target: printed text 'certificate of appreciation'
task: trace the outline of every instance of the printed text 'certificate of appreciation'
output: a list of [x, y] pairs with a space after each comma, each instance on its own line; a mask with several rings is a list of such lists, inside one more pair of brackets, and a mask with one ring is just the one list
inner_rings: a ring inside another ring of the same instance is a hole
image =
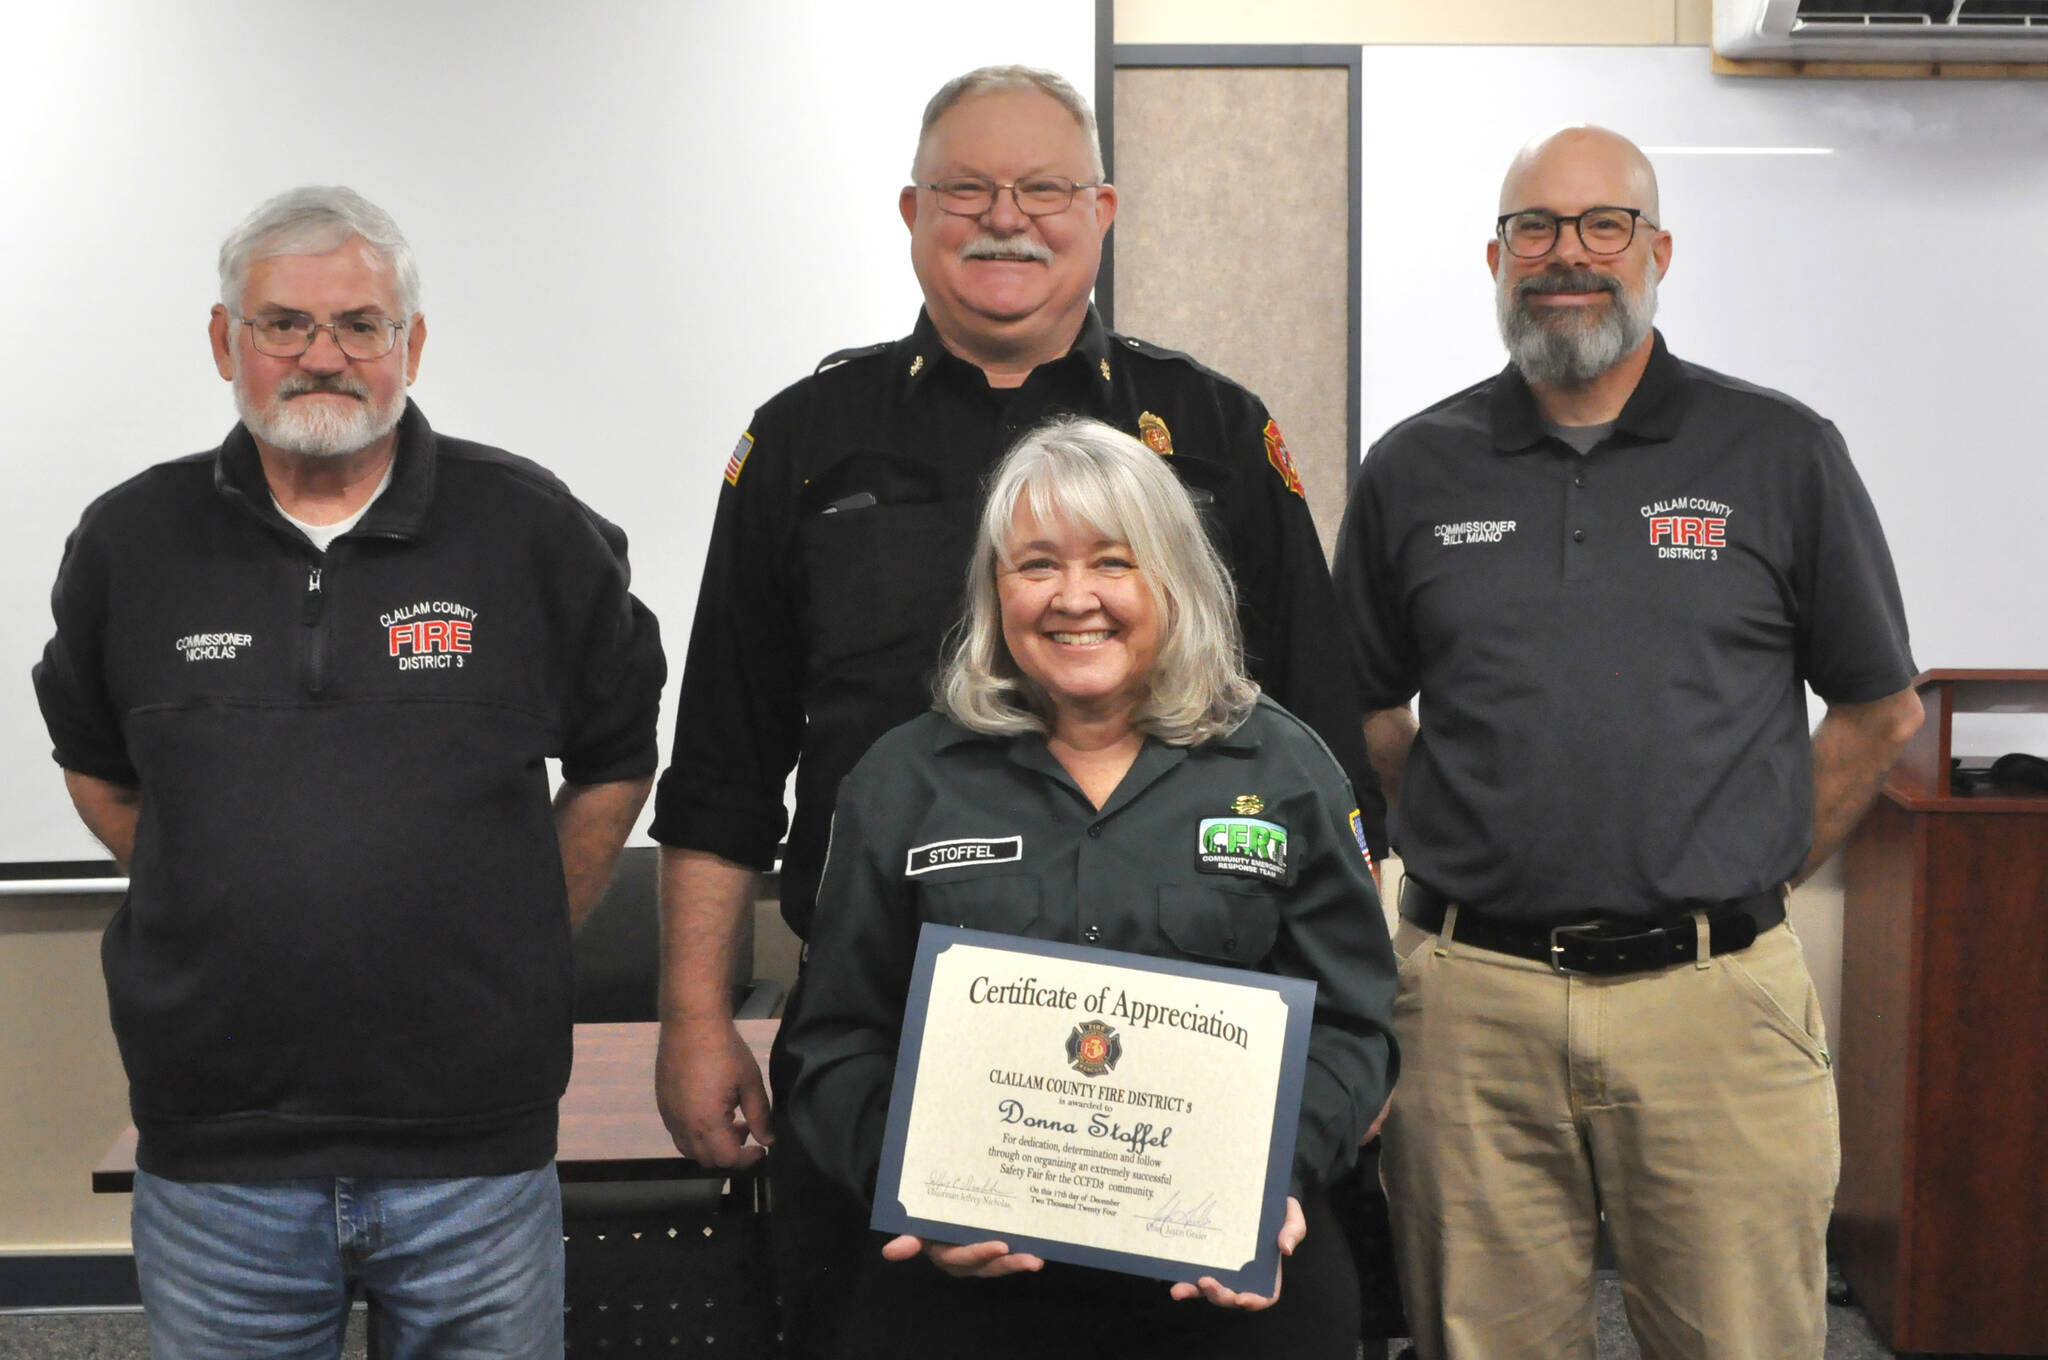
[[927, 924], [922, 929], [892, 1093], [872, 1226], [943, 1242], [1004, 1241], [1012, 1251], [1174, 1281], [1211, 1275], [1228, 1288], [1270, 1294], [1274, 1283], [1315, 988], [1306, 980]]

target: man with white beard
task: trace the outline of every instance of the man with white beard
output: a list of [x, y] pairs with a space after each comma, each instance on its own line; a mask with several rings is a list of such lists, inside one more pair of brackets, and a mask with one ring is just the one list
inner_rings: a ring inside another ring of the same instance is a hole
[[[651, 784], [663, 663], [654, 620], [629, 592], [624, 536], [532, 462], [433, 431], [407, 396], [427, 336], [412, 250], [388, 215], [346, 188], [300, 188], [263, 203], [222, 246], [210, 344], [243, 420], [217, 449], [150, 468], [93, 502], [67, 544], [53, 599], [57, 628], [34, 677], [74, 806], [131, 880], [101, 952], [138, 1132], [132, 1242], [156, 1355], [336, 1357], [352, 1294], [376, 1301], [383, 1354], [556, 1358], [562, 1353], [562, 1253], [555, 1111], [571, 1065], [569, 932], [596, 900]], [[566, 781], [551, 802], [545, 761], [554, 757]]]
[[[1396, 1030], [1405, 1063], [1385, 1129], [1383, 1163], [1407, 1311], [1421, 1360], [1592, 1360], [1595, 1234], [1604, 1213], [1636, 1338], [1646, 1356], [1819, 1360], [1825, 1343], [1824, 1238], [1837, 1174], [1834, 1093], [1819, 1003], [1785, 915], [1784, 898], [1842, 844], [1920, 719], [1899, 589], [1874, 511], [1834, 427], [1789, 398], [1675, 359], [1652, 327], [1657, 285], [1673, 256], [1650, 163], [1611, 131], [1574, 126], [1532, 142], [1509, 166], [1487, 255], [1509, 367], [1389, 430], [1366, 457], [1340, 533], [1336, 578], [1365, 678], [1367, 741], [1389, 797], [1404, 865]], [[1825, 719], [1808, 734], [1806, 687], [1827, 701]]]
[[[815, 1168], [771, 1111], [758, 1067], [732, 1025], [731, 977], [735, 946], [787, 827], [780, 867], [780, 910], [798, 937], [808, 937], [838, 784], [878, 736], [930, 709], [942, 635], [957, 618], [985, 477], [1019, 436], [1054, 414], [1094, 416], [1146, 442], [1188, 487], [1235, 583], [1249, 675], [1324, 738], [1354, 784], [1360, 854], [1385, 846], [1383, 809], [1356, 723], [1358, 689], [1347, 658], [1327, 645], [1339, 625], [1335, 599], [1296, 468], [1277, 423], [1255, 395], [1185, 355], [1109, 331], [1089, 301], [1119, 197], [1106, 178], [1093, 111], [1066, 80], [1048, 71], [1001, 65], [955, 77], [928, 102], [906, 183], [895, 196], [924, 306], [906, 338], [839, 352], [761, 407], [727, 460], [683, 676], [673, 760], [660, 782], [651, 834], [661, 843], [664, 980], [656, 1092], [677, 1147], [710, 1166], [745, 1166], [774, 1138], [775, 1229], [786, 1354], [809, 1357], [832, 1347], [852, 1252], [868, 1249], [865, 1205]], [[786, 1094], [790, 1066], [778, 1048], [768, 1085]], [[785, 1028], [806, 994], [800, 974], [785, 1015]], [[795, 815], [784, 808], [793, 765]]]

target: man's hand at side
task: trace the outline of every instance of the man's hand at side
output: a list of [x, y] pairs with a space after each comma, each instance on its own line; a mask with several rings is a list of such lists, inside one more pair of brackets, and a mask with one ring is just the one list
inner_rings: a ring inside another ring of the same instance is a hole
[[760, 874], [707, 852], [666, 847], [661, 851], [660, 894], [662, 917], [660, 1027], [655, 1079], [658, 1109], [679, 1151], [706, 1166], [735, 1169], [759, 1161], [772, 1139], [769, 1100], [757, 1061], [739, 1035], [731, 1016], [732, 969], [741, 918], [759, 894]]
[[[758, 1063], [729, 1018], [721, 1024], [664, 1021], [660, 1028], [656, 1067], [656, 1093], [660, 1113], [679, 1151], [706, 1166], [733, 1169], [749, 1166], [764, 1156], [771, 1139], [770, 1104]], [[747, 1143], [750, 1132], [757, 1142]]]

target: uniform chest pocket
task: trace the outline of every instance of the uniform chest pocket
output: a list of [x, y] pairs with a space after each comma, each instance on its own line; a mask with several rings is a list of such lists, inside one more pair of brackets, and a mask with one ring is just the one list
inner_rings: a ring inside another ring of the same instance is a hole
[[830, 671], [836, 663], [915, 646], [922, 666], [936, 656], [939, 636], [961, 611], [965, 562], [974, 527], [976, 507], [972, 501], [935, 501], [905, 504], [875, 503], [870, 496], [866, 503], [809, 515], [802, 523], [801, 540], [809, 594], [813, 668]]
[[1160, 933], [1184, 955], [1242, 967], [1254, 967], [1270, 953], [1277, 937], [1279, 907], [1270, 891], [1253, 885], [1163, 884], [1157, 888]]
[[993, 875], [968, 872], [947, 880], [919, 882], [916, 891], [921, 921], [1021, 936], [1046, 937], [1041, 921], [1041, 882], [1036, 876], [1019, 874]]

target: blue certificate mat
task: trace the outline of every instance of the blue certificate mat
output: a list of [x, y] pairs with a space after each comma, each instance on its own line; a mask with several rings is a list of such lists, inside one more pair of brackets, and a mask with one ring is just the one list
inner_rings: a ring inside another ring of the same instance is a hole
[[928, 924], [921, 931], [891, 1098], [871, 1226], [951, 1243], [1002, 1240], [1012, 1252], [1173, 1281], [1212, 1277], [1231, 1290], [1270, 1294], [1274, 1289], [1316, 984], [1302, 979]]

